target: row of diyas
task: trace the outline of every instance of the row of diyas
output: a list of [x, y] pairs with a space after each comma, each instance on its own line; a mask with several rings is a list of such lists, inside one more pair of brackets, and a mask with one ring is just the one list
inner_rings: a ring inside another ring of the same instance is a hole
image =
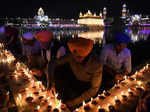
[[[144, 79], [144, 77], [147, 73], [148, 76], [150, 72], [150, 67], [148, 63], [147, 65], [142, 68], [139, 72], [135, 72], [135, 74], [131, 76], [124, 76], [124, 80], [120, 82], [118, 80], [118, 83], [114, 85], [114, 87], [109, 91], [103, 91], [103, 93], [98, 95], [95, 99], [91, 98], [92, 99], [88, 102], [86, 104], [84, 100], [83, 103], [84, 104], [80, 107], [74, 110], [74, 112], [115, 112], [116, 110], [127, 109], [120, 105], [128, 104], [128, 102], [134, 102], [135, 104], [135, 99], [142, 95], [144, 91], [148, 90], [149, 81], [147, 80], [150, 80], [150, 76], [149, 79]], [[132, 106], [132, 104], [129, 105]]]
[[13, 65], [15, 61], [15, 57], [13, 56], [11, 52], [5, 49], [3, 44], [0, 43], [0, 68], [1, 72], [8, 72], [8, 70], [12, 70], [13, 69]]
[[0, 50], [3, 49], [4, 49], [4, 44], [2, 43], [0, 43]]
[[[14, 98], [19, 109], [19, 111], [26, 112], [69, 112], [69, 111], [66, 106], [67, 105], [62, 104], [61, 100], [58, 100], [57, 96], [59, 95], [57, 94], [56, 94], [50, 90], [51, 91], [47, 91], [43, 85], [42, 82], [36, 80], [32, 75], [32, 71], [30, 71], [26, 65], [22, 63], [18, 62], [13, 64], [15, 65], [14, 69], [15, 68], [14, 72], [10, 75], [9, 76], [10, 82], [14, 82], [12, 83], [10, 83], [10, 88], [18, 88], [20, 89], [11, 89], [16, 91], [15, 92], [12, 91], [14, 96]], [[0, 56], [1, 58], [0, 63], [3, 65], [7, 65], [11, 67], [12, 67], [12, 64], [15, 60], [14, 56], [8, 51], [4, 49], [4, 45], [2, 44], [0, 44]], [[23, 85], [27, 85], [27, 87], [25, 86]], [[19, 90], [17, 91], [15, 90]], [[27, 83], [29, 84], [26, 84]]]
[[60, 102], [62, 101], [57, 99], [58, 94], [55, 94], [51, 91], [47, 91], [45, 87], [43, 86], [42, 82], [38, 81], [36, 81], [34, 77], [32, 75], [32, 71], [30, 71], [23, 63], [19, 63], [19, 61], [16, 65], [16, 69], [13, 74], [14, 77], [12, 78], [17, 82], [24, 78], [29, 81], [28, 87], [21, 89], [15, 97], [16, 103], [19, 106], [20, 110], [24, 111], [39, 112], [52, 112], [50, 111], [57, 112], [68, 111], [66, 106]]
[[7, 64], [11, 64], [14, 60], [15, 62], [15, 59], [13, 55], [12, 56], [11, 52], [3, 49], [4, 50], [0, 50], [1, 51], [0, 54], [0, 59], [1, 57], [0, 63]]
[[[53, 95], [52, 91], [46, 91], [46, 90], [42, 84], [41, 82], [35, 80], [32, 76], [32, 72], [22, 63], [17, 63], [16, 65], [16, 69], [13, 74], [15, 76], [11, 79], [13, 79], [17, 82], [16, 83], [22, 79], [28, 80], [29, 82], [29, 86], [26, 88], [22, 89], [15, 95], [15, 99], [17, 104], [22, 111], [27, 112], [29, 111], [34, 112], [43, 112], [52, 111], [56, 112], [61, 111], [68, 111], [65, 109], [67, 109], [65, 105], [62, 105], [61, 101], [57, 99], [57, 94]], [[145, 83], [142, 76], [146, 73], [149, 72], [149, 65], [146, 65], [145, 67], [138, 72], [137, 72], [132, 76], [131, 77], [125, 76], [124, 78], [125, 80], [120, 83], [119, 81], [109, 92], [108, 91], [104, 91], [103, 94], [99, 95], [95, 98], [91, 98], [91, 101], [87, 103], [83, 102], [83, 106], [75, 110], [75, 112], [85, 112], [89, 111], [100, 112], [110, 111], [111, 112], [115, 111], [116, 108], [117, 110], [118, 105], [126, 103], [128, 100], [135, 96], [140, 94], [141, 92], [146, 90]], [[6, 53], [7, 54], [11, 54], [6, 51], [0, 54], [1, 56]], [[4, 61], [11, 57], [13, 55], [10, 55], [10, 57], [5, 58]]]

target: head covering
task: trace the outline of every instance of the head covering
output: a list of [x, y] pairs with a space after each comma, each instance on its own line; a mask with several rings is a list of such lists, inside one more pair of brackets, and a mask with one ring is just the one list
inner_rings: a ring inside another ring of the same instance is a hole
[[68, 46], [72, 54], [74, 54], [78, 56], [87, 56], [91, 51], [93, 47], [93, 41], [89, 39], [78, 37], [80, 38], [71, 39], [73, 40], [68, 41]]
[[5, 26], [1, 26], [0, 29], [0, 35], [4, 34], [5, 30]]
[[127, 43], [131, 42], [131, 38], [125, 34], [123, 33], [115, 33], [115, 44], [119, 44], [124, 43], [129, 44]]
[[37, 32], [35, 35], [35, 38], [41, 42], [43, 43], [48, 42], [52, 39], [53, 35], [53, 33], [49, 31], [39, 31], [41, 32]]
[[23, 38], [27, 40], [33, 40], [34, 38], [34, 37], [33, 33], [29, 32], [23, 34]]

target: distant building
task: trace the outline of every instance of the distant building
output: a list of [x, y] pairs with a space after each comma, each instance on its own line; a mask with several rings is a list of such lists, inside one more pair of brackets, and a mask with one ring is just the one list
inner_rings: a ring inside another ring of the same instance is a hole
[[47, 15], [44, 15], [44, 10], [40, 7], [37, 13], [38, 15], [34, 17], [35, 21], [39, 26], [42, 25], [47, 25], [51, 23], [51, 22]]
[[122, 9], [122, 19], [126, 19], [127, 13], [127, 11], [126, 4], [123, 4]]
[[107, 8], [105, 6], [103, 9], [103, 19], [106, 19], [107, 15]]
[[102, 13], [100, 13], [97, 17], [96, 13], [92, 14], [89, 9], [88, 12], [84, 14], [83, 15], [80, 11], [79, 19], [78, 20], [78, 24], [82, 25], [86, 25], [90, 28], [94, 29], [94, 28], [98, 29], [96, 28], [100, 28], [104, 27], [104, 21], [103, 20]]

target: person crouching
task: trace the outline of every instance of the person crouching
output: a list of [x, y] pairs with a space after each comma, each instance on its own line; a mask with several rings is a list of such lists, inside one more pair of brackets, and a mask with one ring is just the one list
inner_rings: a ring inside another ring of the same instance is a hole
[[70, 52], [63, 57], [57, 60], [50, 63], [49, 64], [48, 70], [49, 72], [49, 79], [48, 77], [49, 83], [49, 88], [53, 89], [56, 88], [56, 93], [57, 91], [60, 97], [69, 107], [73, 107], [78, 105], [85, 101], [89, 100], [92, 97], [96, 95], [100, 87], [102, 79], [102, 64], [100, 64], [99, 59], [96, 55], [91, 53], [93, 46], [93, 41], [89, 39], [84, 39], [86, 38], [78, 37], [80, 38], [75, 38], [69, 41], [68, 40], [68, 45]]

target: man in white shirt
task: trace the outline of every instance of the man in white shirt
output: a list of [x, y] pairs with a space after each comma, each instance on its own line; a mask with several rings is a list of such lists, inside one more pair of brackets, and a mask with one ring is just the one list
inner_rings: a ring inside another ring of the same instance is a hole
[[130, 37], [129, 37], [126, 35], [122, 33], [115, 33], [115, 40], [113, 44], [109, 44], [104, 47], [101, 53], [101, 54], [100, 58], [104, 65], [103, 70], [104, 71], [103, 74], [104, 78], [106, 77], [108, 79], [111, 77], [115, 79], [116, 80], [122, 80], [124, 75], [128, 75], [131, 71], [131, 53], [129, 49], [127, 48], [126, 48], [128, 43], [131, 41]]

